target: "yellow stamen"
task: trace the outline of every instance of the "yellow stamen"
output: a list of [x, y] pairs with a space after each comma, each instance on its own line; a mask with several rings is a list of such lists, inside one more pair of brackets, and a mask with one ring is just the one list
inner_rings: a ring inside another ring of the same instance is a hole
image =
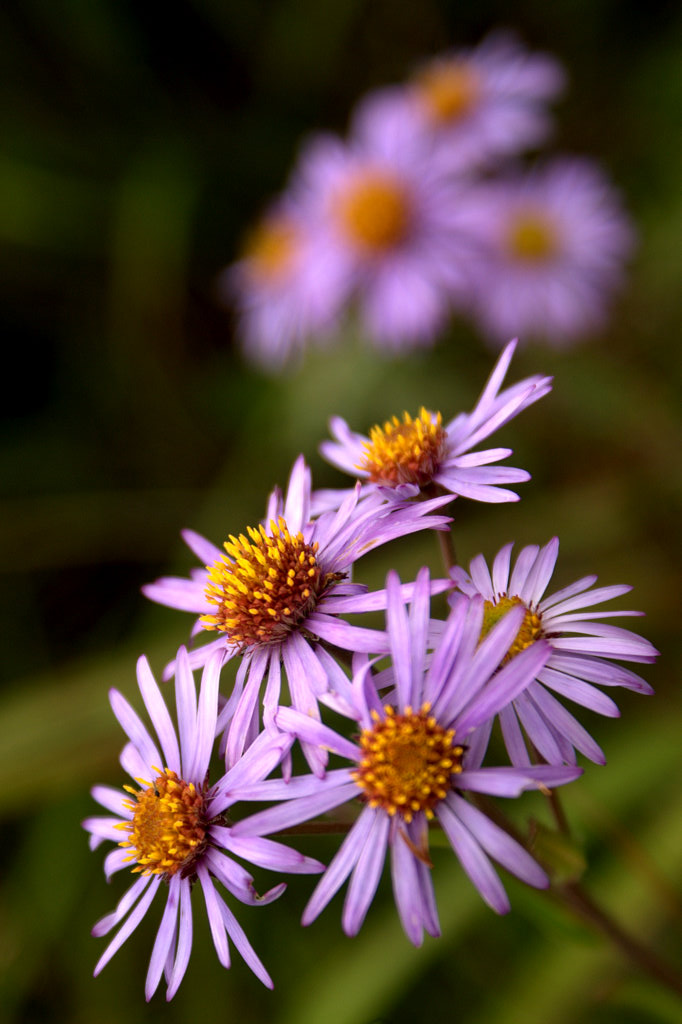
[[205, 848], [207, 841], [203, 797], [192, 783], [188, 784], [178, 777], [176, 773], [167, 768], [144, 790], [137, 791], [124, 787], [136, 797], [132, 821], [115, 826], [130, 835], [118, 845], [131, 851], [126, 860], [138, 862], [132, 870], [146, 875], [159, 873], [169, 878], [179, 870], [186, 874], [190, 872], [195, 861]]
[[385, 719], [373, 712], [374, 726], [362, 731], [360, 738], [362, 757], [359, 768], [350, 774], [363, 792], [362, 797], [372, 807], [380, 807], [391, 816], [397, 815], [409, 823], [416, 813], [423, 812], [428, 819], [433, 817], [434, 808], [444, 799], [453, 787], [454, 777], [462, 771], [463, 747], [454, 744], [454, 730], [441, 727], [430, 713], [430, 705], [424, 704], [418, 713], [408, 707], [401, 715], [388, 705], [385, 709]]
[[270, 533], [261, 525], [258, 529], [248, 528], [249, 539], [243, 534], [238, 538], [231, 536], [224, 546], [227, 554], [207, 569], [209, 573], [205, 596], [210, 603], [217, 606], [217, 612], [200, 617], [205, 629], [215, 629], [226, 633], [230, 643], [245, 649], [255, 644], [276, 643], [297, 628], [314, 609], [318, 601], [329, 585], [342, 578], [342, 574], [324, 572], [317, 562], [318, 543], [308, 544], [301, 533], [291, 536], [284, 519], [270, 522]]
[[415, 420], [405, 411], [402, 422], [395, 416], [382, 427], [376, 425], [370, 430], [369, 441], [364, 444], [363, 460], [357, 468], [367, 472], [372, 482], [393, 486], [405, 483], [415, 483], [422, 486], [430, 482], [444, 454], [447, 439], [440, 412], [434, 418], [423, 406]]
[[[530, 646], [542, 636], [541, 615], [525, 606], [526, 610], [523, 621], [517, 635], [503, 659], [502, 664], [509, 662], [514, 656]], [[484, 616], [480, 640], [484, 639], [493, 628], [507, 613], [513, 607], [525, 604], [518, 596], [499, 595], [495, 603], [487, 600], [484, 603]]]

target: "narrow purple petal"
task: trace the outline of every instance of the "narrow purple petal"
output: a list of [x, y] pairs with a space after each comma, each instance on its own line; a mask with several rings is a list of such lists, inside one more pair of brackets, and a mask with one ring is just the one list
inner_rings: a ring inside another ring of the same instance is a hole
[[166, 704], [161, 694], [146, 657], [141, 655], [137, 663], [137, 676], [139, 688], [149, 715], [161, 744], [164, 757], [164, 765], [180, 776], [182, 772], [179, 748], [176, 733]]
[[459, 818], [475, 837], [487, 854], [492, 857], [510, 872], [528, 884], [538, 888], [545, 888], [549, 886], [549, 879], [544, 871], [523, 847], [479, 810], [457, 795], [452, 795], [451, 801]]
[[411, 634], [407, 611], [400, 592], [400, 581], [397, 573], [393, 570], [388, 573], [386, 581], [387, 601], [386, 623], [389, 639], [398, 706], [402, 708], [413, 705]]
[[301, 712], [292, 708], [281, 707], [275, 717], [275, 723], [280, 730], [286, 733], [292, 733], [299, 741], [318, 746], [356, 762], [361, 759], [361, 751], [358, 746], [340, 735], [329, 727]]
[[205, 565], [211, 565], [222, 558], [223, 551], [201, 535], [190, 529], [185, 529], [180, 533], [185, 543], [201, 562]]
[[[562, 600], [557, 601], [557, 593], [550, 598], [553, 609], [551, 618], [562, 615], [575, 609], [583, 609], [623, 595], [631, 591], [633, 587], [626, 585], [614, 585], [598, 588], [588, 593], [581, 592], [576, 596], [567, 596]], [[544, 601], [539, 609], [543, 612], [548, 605]], [[588, 577], [585, 579], [596, 579], [596, 577]]]
[[274, 985], [267, 971], [250, 944], [242, 928], [224, 901], [220, 900], [219, 907], [222, 917], [224, 926], [238, 951], [246, 964], [266, 987], [273, 989]]
[[152, 876], [140, 875], [123, 895], [113, 912], [98, 920], [91, 930], [91, 934], [95, 937], [100, 937], [106, 934], [122, 920], [137, 901], [149, 884]]
[[197, 726], [194, 752], [189, 766], [185, 765], [186, 779], [202, 784], [207, 774], [216, 731], [219, 678], [223, 658], [221, 652], [216, 652], [210, 658], [203, 671], [197, 713]]
[[511, 554], [513, 543], [508, 543], [502, 547], [495, 557], [492, 569], [492, 583], [495, 599], [501, 595], [506, 594], [508, 589]]
[[169, 976], [166, 998], [169, 1002], [173, 998], [185, 974], [189, 961], [192, 946], [193, 936], [190, 883], [188, 879], [183, 879], [180, 888], [180, 908], [177, 945], [174, 962]]
[[121, 726], [137, 749], [145, 764], [147, 772], [151, 767], [163, 768], [162, 759], [146, 728], [137, 714], [123, 696], [116, 689], [110, 689], [109, 694], [111, 707]]
[[132, 933], [144, 917], [158, 889], [161, 880], [159, 876], [155, 876], [137, 905], [131, 913], [98, 961], [94, 970], [94, 976], [98, 975], [104, 967]]
[[165, 909], [157, 932], [150, 959], [145, 986], [145, 998], [148, 1002], [155, 992], [159, 984], [175, 932], [179, 901], [180, 887], [182, 882], [178, 874], [170, 879]]
[[342, 649], [372, 654], [387, 653], [389, 646], [386, 634], [382, 631], [354, 626], [323, 613], [324, 605], [324, 600], [318, 607], [317, 611], [306, 619], [304, 624], [307, 629], [329, 643]]
[[194, 678], [189, 665], [188, 653], [183, 645], [178, 651], [176, 661], [175, 692], [178, 729], [182, 754], [182, 770], [186, 772], [192, 761], [196, 742], [197, 706], [196, 690]]
[[242, 835], [261, 835], [281, 831], [322, 814], [358, 796], [358, 788], [354, 781], [342, 786], [337, 783], [328, 789], [321, 789], [318, 793], [286, 802], [255, 814], [236, 823], [231, 833]]
[[220, 908], [222, 901], [217, 893], [212, 880], [204, 863], [199, 862], [197, 866], [197, 875], [202, 887], [211, 934], [219, 962], [225, 967], [230, 967], [230, 956], [223, 918]]
[[302, 925], [307, 926], [318, 916], [344, 882], [357, 863], [373, 827], [377, 812], [366, 806], [347, 835], [329, 866], [317, 885], [303, 913], [301, 921]]
[[520, 595], [525, 586], [528, 575], [531, 571], [540, 549], [538, 545], [530, 545], [523, 548], [517, 558], [511, 576], [508, 592], [509, 596], [513, 596]]
[[479, 844], [459, 818], [447, 799], [439, 804], [436, 810], [436, 814], [463, 868], [483, 898], [499, 914], [509, 912], [510, 906], [503, 886]]
[[554, 536], [540, 551], [527, 577], [522, 591], [519, 595], [528, 606], [537, 606], [552, 576], [558, 555], [559, 549], [559, 539]]
[[322, 863], [278, 842], [261, 837], [236, 837], [229, 835], [229, 849], [237, 856], [261, 867], [274, 871], [306, 874], [322, 872], [326, 868]]
[[555, 692], [579, 704], [607, 717], [620, 717], [620, 711], [612, 699], [593, 686], [581, 680], [557, 671], [547, 666], [538, 675], [538, 680]]
[[394, 897], [404, 931], [410, 941], [416, 947], [422, 946], [423, 936], [422, 886], [417, 870], [417, 859], [405, 840], [403, 830], [406, 826], [401, 824], [397, 826], [391, 846], [391, 873]]
[[377, 888], [385, 859], [390, 825], [390, 818], [384, 813], [377, 813], [374, 817], [371, 829], [366, 839], [352, 874], [343, 908], [342, 919], [343, 930], [350, 936], [358, 934]]

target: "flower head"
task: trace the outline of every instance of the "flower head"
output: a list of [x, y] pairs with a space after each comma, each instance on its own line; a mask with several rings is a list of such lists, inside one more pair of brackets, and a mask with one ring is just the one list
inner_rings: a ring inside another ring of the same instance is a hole
[[338, 314], [338, 304], [326, 287], [321, 266], [310, 254], [311, 234], [304, 216], [289, 199], [285, 199], [266, 213], [246, 241], [241, 258], [219, 276], [217, 284], [221, 296], [236, 303], [240, 317], [239, 332], [245, 356], [266, 370], [274, 373], [296, 358], [309, 343], [328, 344], [332, 337]]
[[557, 560], [559, 543], [556, 537], [542, 548], [532, 544], [522, 549], [511, 569], [512, 544], [505, 545], [494, 558], [491, 572], [481, 554], [471, 562], [469, 574], [459, 566], [450, 571], [457, 588], [468, 596], [480, 595], [486, 601], [481, 638], [511, 611], [524, 613], [520, 625], [501, 663], [513, 663], [518, 654], [542, 642], [550, 646], [550, 656], [527, 689], [500, 711], [500, 723], [512, 763], [522, 767], [531, 763], [521, 730], [548, 763], [574, 763], [576, 748], [594, 762], [605, 763], [604, 753], [584, 728], [556, 698], [560, 696], [611, 718], [620, 715], [616, 704], [596, 686], [622, 686], [648, 695], [654, 691], [642, 678], [610, 659], [647, 663], [654, 662], [657, 652], [647, 640], [630, 631], [597, 620], [642, 614], [634, 611], [593, 611], [593, 607], [631, 591], [628, 585], [615, 585], [591, 589], [597, 578], [589, 575], [552, 594], [544, 596]]
[[467, 172], [522, 151], [543, 141], [550, 132], [552, 125], [545, 106], [560, 93], [564, 84], [564, 74], [558, 62], [546, 54], [530, 53], [509, 33], [493, 33], [475, 48], [451, 51], [423, 64], [406, 84], [381, 90], [371, 95], [365, 103], [389, 118], [400, 120], [411, 135], [430, 147], [433, 158], [452, 172]]
[[[508, 388], [500, 390], [517, 343], [513, 340], [505, 347], [473, 411], [462, 413], [444, 425], [441, 412], [434, 413], [422, 408], [415, 418], [407, 412], [371, 429], [369, 436], [353, 433], [343, 419], [335, 416], [329, 424], [335, 440], [322, 442], [319, 450], [328, 461], [354, 476], [367, 481], [365, 492], [381, 488], [382, 493], [402, 498], [413, 497], [424, 488], [435, 485], [445, 492], [487, 502], [499, 502], [519, 500], [514, 492], [501, 485], [526, 481], [530, 476], [525, 470], [508, 467], [492, 467], [491, 464], [510, 455], [511, 449], [497, 448], [471, 452], [474, 447], [524, 409], [549, 392], [552, 378], [537, 375], [527, 378]], [[329, 507], [338, 503], [346, 492], [317, 492], [316, 507]]]
[[[300, 456], [293, 468], [285, 498], [277, 489], [270, 495], [265, 522], [237, 537], [231, 534], [222, 552], [210, 542], [187, 530], [185, 540], [207, 567], [193, 572], [190, 579], [165, 578], [142, 588], [149, 599], [199, 614], [197, 628], [219, 633], [218, 639], [190, 653], [191, 665], [203, 665], [214, 650], [222, 651], [224, 661], [243, 653], [233, 698], [239, 702], [228, 731], [227, 750], [230, 765], [239, 757], [258, 722], [257, 700], [262, 682], [268, 676], [263, 712], [268, 723], [279, 701], [282, 662], [285, 668], [293, 707], [319, 718], [318, 699], [342, 710], [347, 701], [348, 679], [324, 647], [324, 642], [351, 652], [380, 653], [388, 648], [384, 633], [348, 624], [338, 616], [385, 607], [385, 594], [368, 594], [365, 586], [350, 582], [351, 567], [363, 554], [390, 540], [425, 528], [445, 528], [449, 518], [431, 514], [448, 499], [439, 498], [423, 503], [387, 503], [379, 493], [360, 498], [359, 490], [350, 491], [340, 508], [311, 520], [311, 473]], [[321, 769], [326, 757], [320, 750], [306, 749], [312, 764]], [[436, 586], [446, 589], [446, 580]]]
[[303, 150], [291, 184], [291, 194], [305, 212], [314, 237], [310, 250], [312, 274], [325, 273], [326, 295], [335, 293], [339, 307], [353, 300], [357, 304], [361, 328], [376, 346], [396, 352], [431, 343], [448, 316], [453, 303], [463, 305], [467, 292], [471, 242], [463, 225], [467, 218], [467, 189], [461, 183], [453, 182], [433, 156], [432, 146], [412, 135], [410, 123], [379, 105], [360, 105], [347, 142], [328, 135], [315, 138]]
[[429, 631], [429, 571], [419, 572], [409, 613], [404, 605], [399, 578], [391, 572], [387, 579], [387, 622], [394, 686], [389, 696], [380, 701], [369, 663], [360, 666], [353, 679], [353, 711], [361, 732], [354, 742], [291, 708], [280, 708], [275, 718], [278, 727], [305, 742], [320, 744], [350, 762], [350, 766], [328, 772], [324, 778], [302, 776], [283, 783], [273, 779], [252, 787], [249, 795], [258, 800], [275, 799], [283, 802], [240, 822], [234, 827], [239, 835], [285, 828], [351, 801], [360, 804], [358, 817], [318, 885], [304, 913], [303, 924], [311, 923], [351, 874], [343, 912], [343, 928], [350, 935], [358, 932], [377, 888], [385, 857], [390, 852], [394, 896], [405, 932], [415, 945], [421, 944], [424, 930], [437, 936], [439, 927], [429, 869], [428, 822], [433, 819], [442, 827], [457, 857], [485, 900], [499, 913], [510, 909], [506, 894], [490, 863], [489, 856], [533, 886], [548, 885], [545, 874], [524, 849], [463, 796], [468, 790], [513, 798], [526, 789], [562, 784], [577, 777], [578, 769], [547, 766], [481, 768], [491, 720], [496, 713], [527, 686], [549, 656], [549, 645], [540, 641], [501, 669], [497, 669], [523, 617], [519, 609], [497, 623], [483, 643], [478, 645], [483, 616], [483, 601], [458, 599], [433, 654], [426, 654]]
[[229, 968], [229, 937], [259, 979], [272, 988], [271, 979], [250, 945], [239, 923], [217, 889], [218, 882], [244, 904], [269, 903], [286, 888], [281, 883], [260, 898], [255, 892], [252, 876], [232, 857], [236, 856], [271, 870], [305, 873], [321, 870], [322, 865], [278, 843], [254, 836], [247, 840], [234, 838], [226, 816], [227, 809], [240, 799], [241, 789], [263, 780], [288, 751], [291, 741], [283, 735], [263, 734], [236, 766], [213, 785], [209, 785], [208, 772], [216, 731], [220, 658], [212, 657], [204, 669], [198, 701], [186, 652], [181, 648], [177, 659], [176, 694], [178, 721], [177, 731], [145, 657], [139, 659], [137, 669], [139, 688], [156, 734], [156, 739], [122, 695], [114, 689], [110, 694], [112, 709], [130, 740], [121, 754], [121, 764], [137, 784], [118, 790], [104, 785], [93, 788], [93, 797], [113, 816], [89, 818], [84, 823], [93, 849], [106, 839], [118, 844], [105, 859], [106, 878], [129, 866], [136, 878], [112, 913], [97, 922], [92, 934], [102, 936], [121, 925], [94, 969], [97, 975], [140, 923], [158, 892], [165, 894], [165, 907], [150, 959], [145, 988], [146, 999], [150, 999], [165, 971], [168, 1000], [175, 994], [187, 968], [192, 944], [192, 885], [199, 881], [219, 962]]
[[598, 168], [587, 161], [564, 158], [507, 181], [500, 180], [481, 186], [472, 204], [471, 232], [477, 235], [481, 244], [477, 261], [472, 262], [472, 311], [486, 334], [496, 344], [513, 333], [525, 337], [543, 338], [559, 347], [603, 325], [609, 299], [623, 278], [623, 263], [633, 247], [633, 231], [609, 182]]

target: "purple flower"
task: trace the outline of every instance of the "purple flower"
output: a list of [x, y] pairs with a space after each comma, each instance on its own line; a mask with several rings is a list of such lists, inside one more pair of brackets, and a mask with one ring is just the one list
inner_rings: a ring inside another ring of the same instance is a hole
[[356, 299], [362, 329], [378, 347], [396, 352], [430, 344], [447, 319], [452, 303], [463, 305], [468, 292], [471, 244], [464, 226], [468, 219], [468, 187], [446, 175], [441, 162], [433, 158], [433, 145], [413, 134], [410, 123], [397, 112], [370, 104], [359, 107], [347, 143], [331, 135], [318, 136], [303, 149], [289, 192], [304, 213], [314, 236], [310, 249], [311, 288], [319, 275], [324, 279], [326, 297], [335, 293], [338, 306]]
[[283, 802], [236, 824], [236, 834], [246, 836], [286, 828], [358, 799], [363, 807], [304, 911], [303, 924], [312, 922], [351, 874], [342, 920], [347, 935], [358, 933], [376, 890], [386, 855], [390, 849], [393, 891], [404, 930], [415, 946], [421, 943], [424, 929], [435, 936], [439, 930], [428, 852], [428, 821], [436, 818], [470, 879], [493, 909], [503, 914], [510, 908], [505, 891], [488, 858], [492, 858], [532, 886], [547, 886], [547, 876], [523, 848], [462, 795], [468, 791], [514, 798], [528, 788], [558, 785], [576, 779], [580, 770], [548, 766], [481, 768], [492, 717], [526, 687], [551, 654], [547, 643], [538, 643], [503, 668], [497, 667], [521, 623], [522, 613], [514, 610], [478, 645], [483, 615], [482, 599], [457, 599], [440, 642], [432, 654], [427, 655], [429, 624], [429, 570], [419, 572], [410, 612], [404, 606], [398, 574], [389, 573], [387, 619], [395, 687], [388, 704], [381, 704], [368, 663], [355, 674], [353, 682], [354, 711], [361, 731], [356, 743], [291, 708], [281, 708], [276, 715], [277, 726], [309, 744], [318, 744], [351, 762], [350, 767], [329, 771], [324, 778], [303, 776], [286, 781], [273, 780], [252, 786], [248, 794], [256, 800], [275, 799]]
[[245, 356], [272, 373], [281, 370], [284, 364], [296, 358], [308, 343], [326, 344], [330, 341], [338, 312], [338, 304], [326, 288], [317, 263], [310, 253], [310, 230], [301, 212], [289, 199], [281, 202], [266, 214], [248, 239], [241, 259], [222, 273], [217, 282], [220, 293], [227, 300], [236, 301], [240, 316], [239, 331]]
[[634, 233], [612, 187], [598, 167], [585, 160], [562, 159], [508, 180], [482, 185], [470, 206], [470, 229], [480, 240], [479, 258], [472, 262], [472, 311], [484, 331], [496, 345], [511, 334], [542, 338], [560, 347], [579, 337], [603, 326], [609, 298], [623, 279], [623, 263], [633, 247]]
[[575, 748], [596, 763], [605, 763], [604, 754], [592, 737], [555, 697], [554, 693], [603, 715], [616, 717], [620, 714], [615, 703], [595, 686], [620, 686], [648, 695], [654, 691], [641, 677], [609, 659], [646, 663], [653, 662], [658, 652], [647, 640], [628, 630], [596, 621], [611, 617], [642, 615], [635, 611], [591, 611], [594, 606], [631, 591], [630, 585], [614, 585], [590, 590], [598, 577], [588, 576], [544, 598], [558, 556], [559, 542], [555, 537], [541, 549], [536, 544], [522, 548], [510, 573], [512, 544], [505, 545], [495, 557], [491, 572], [481, 554], [472, 560], [469, 574], [459, 566], [450, 571], [457, 588], [468, 596], [480, 595], [486, 600], [482, 637], [512, 610], [524, 616], [503, 660], [512, 664], [520, 653], [541, 643], [550, 645], [550, 657], [536, 672], [534, 681], [498, 714], [511, 762], [521, 767], [531, 764], [521, 730], [548, 763], [575, 763]]
[[499, 32], [489, 35], [477, 48], [452, 51], [423, 64], [407, 84], [381, 90], [370, 95], [363, 105], [379, 116], [403, 122], [405, 133], [430, 143], [433, 159], [452, 172], [466, 172], [518, 153], [545, 140], [551, 129], [551, 122], [545, 108], [547, 101], [554, 99], [564, 88], [564, 73], [556, 60], [548, 55], [527, 52], [512, 34]]
[[287, 887], [281, 883], [260, 898], [254, 890], [252, 877], [231, 855], [272, 870], [301, 873], [321, 871], [322, 865], [278, 843], [251, 834], [250, 838], [234, 837], [223, 815], [240, 798], [241, 789], [262, 781], [289, 750], [290, 738], [264, 733], [239, 762], [213, 786], [208, 786], [208, 768], [216, 732], [220, 657], [213, 657], [204, 668], [199, 699], [185, 650], [178, 651], [176, 683], [177, 731], [145, 657], [139, 659], [137, 669], [139, 687], [159, 744], [123, 696], [116, 690], [109, 691], [112, 708], [129, 739], [119, 760], [140, 789], [124, 786], [125, 792], [106, 786], [96, 786], [91, 794], [113, 816], [90, 818], [83, 822], [93, 849], [106, 839], [119, 844], [105, 859], [106, 878], [129, 865], [138, 877], [118, 903], [115, 911], [97, 922], [92, 933], [98, 937], [121, 925], [95, 967], [96, 976], [140, 923], [160, 889], [165, 896], [165, 908], [152, 950], [144, 993], [149, 1001], [165, 972], [168, 1000], [175, 994], [187, 968], [192, 944], [191, 887], [197, 880], [202, 891], [214, 945], [221, 964], [230, 967], [228, 936], [258, 979], [271, 988], [271, 979], [253, 950], [236, 918], [217, 890], [217, 881], [244, 904], [269, 903]]
[[[375, 426], [368, 437], [352, 432], [345, 420], [335, 416], [329, 423], [334, 440], [322, 442], [319, 450], [329, 462], [355, 477], [366, 480], [365, 493], [381, 488], [383, 494], [393, 494], [402, 499], [415, 496], [422, 489], [434, 484], [447, 493], [487, 502], [516, 501], [519, 496], [501, 485], [526, 481], [530, 478], [525, 470], [490, 465], [511, 454], [511, 449], [495, 448], [472, 452], [473, 448], [520, 412], [550, 391], [552, 378], [535, 375], [501, 391], [500, 390], [517, 343], [515, 339], [506, 346], [473, 410], [469, 413], [461, 413], [443, 427], [441, 414], [422, 409], [415, 420], [405, 412], [402, 421], [395, 416], [382, 427]], [[334, 507], [348, 491], [318, 491], [315, 497], [316, 508]]]
[[[164, 578], [142, 588], [151, 600], [201, 615], [196, 628], [217, 631], [220, 638], [193, 651], [189, 657], [193, 667], [204, 664], [213, 651], [221, 651], [224, 662], [238, 654], [244, 655], [238, 672], [234, 691], [218, 722], [221, 729], [233, 713], [227, 736], [227, 762], [232, 765], [259, 730], [258, 698], [263, 680], [267, 678], [264, 706], [265, 723], [269, 725], [279, 701], [282, 661], [286, 672], [292, 705], [302, 712], [319, 718], [318, 699], [344, 713], [350, 685], [344, 672], [326, 649], [325, 643], [350, 652], [380, 653], [388, 650], [384, 632], [348, 624], [338, 616], [385, 608], [385, 592], [367, 593], [367, 587], [348, 581], [352, 565], [365, 553], [386, 542], [426, 528], [443, 529], [451, 520], [431, 513], [446, 501], [443, 497], [419, 504], [387, 504], [379, 493], [359, 499], [359, 488], [349, 492], [337, 512], [328, 512], [311, 521], [311, 474], [301, 455], [294, 465], [285, 499], [277, 489], [270, 495], [265, 523], [225, 542], [225, 553], [195, 533], [186, 530], [183, 538], [208, 568], [194, 571], [190, 579]], [[305, 748], [311, 764], [321, 770], [327, 758], [318, 748]], [[449, 587], [449, 581], [440, 581], [433, 586], [441, 591]]]

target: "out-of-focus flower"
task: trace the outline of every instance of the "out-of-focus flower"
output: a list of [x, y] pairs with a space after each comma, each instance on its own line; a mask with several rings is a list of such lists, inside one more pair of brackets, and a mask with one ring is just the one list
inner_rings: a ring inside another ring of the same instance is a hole
[[596, 763], [605, 763], [604, 753], [584, 728], [557, 700], [554, 693], [606, 716], [616, 717], [620, 714], [613, 700], [594, 686], [620, 686], [648, 695], [654, 691], [641, 677], [609, 659], [646, 663], [653, 662], [658, 652], [648, 641], [633, 632], [597, 621], [601, 619], [643, 614], [635, 611], [592, 611], [592, 607], [631, 591], [630, 585], [613, 585], [590, 590], [598, 577], [589, 575], [543, 599], [558, 557], [559, 542], [556, 537], [542, 548], [532, 545], [522, 548], [510, 573], [512, 544], [505, 545], [495, 557], [491, 572], [481, 554], [472, 560], [469, 574], [459, 566], [450, 571], [455, 584], [467, 596], [481, 595], [485, 601], [482, 637], [511, 610], [524, 612], [519, 628], [502, 661], [511, 664], [520, 653], [540, 642], [549, 644], [552, 653], [529, 687], [498, 714], [512, 764], [523, 767], [531, 764], [521, 729], [548, 763], [575, 763], [575, 748]]
[[323, 268], [310, 254], [310, 232], [300, 211], [290, 202], [283, 202], [266, 214], [247, 240], [241, 259], [219, 276], [217, 284], [222, 299], [236, 302], [240, 316], [239, 333], [245, 355], [269, 372], [280, 371], [285, 363], [295, 360], [308, 344], [328, 344], [332, 338], [339, 311], [338, 299], [325, 286]]
[[[386, 503], [379, 492], [360, 499], [359, 488], [350, 492], [339, 509], [311, 520], [311, 474], [301, 455], [292, 469], [286, 499], [277, 489], [270, 495], [265, 523], [225, 542], [225, 552], [191, 531], [184, 531], [184, 540], [208, 568], [193, 571], [190, 579], [164, 578], [142, 588], [149, 599], [200, 615], [197, 628], [220, 632], [218, 639], [190, 653], [192, 666], [204, 665], [213, 651], [221, 651], [224, 661], [243, 653], [233, 694], [221, 714], [220, 725], [238, 700], [227, 736], [227, 764], [233, 764], [258, 731], [259, 715], [258, 698], [262, 682], [268, 677], [263, 709], [267, 724], [279, 701], [282, 662], [286, 672], [292, 704], [304, 714], [319, 717], [318, 700], [343, 709], [350, 683], [324, 644], [352, 652], [381, 653], [388, 649], [384, 632], [351, 625], [338, 616], [385, 607], [385, 592], [367, 593], [366, 586], [349, 582], [351, 567], [363, 554], [393, 539], [425, 529], [444, 529], [450, 521], [447, 517], [431, 514], [448, 500], [442, 497], [421, 503]], [[305, 751], [311, 765], [321, 770], [327, 758], [321, 749], [308, 746]], [[447, 588], [450, 581], [439, 581], [440, 590]]]
[[304, 910], [303, 924], [313, 921], [351, 874], [342, 920], [347, 935], [358, 933], [375, 893], [386, 856], [390, 849], [394, 896], [405, 932], [414, 945], [421, 944], [424, 929], [433, 936], [440, 933], [430, 870], [427, 822], [435, 817], [468, 875], [490, 906], [501, 914], [509, 909], [506, 893], [488, 858], [493, 858], [529, 885], [548, 886], [547, 876], [519, 844], [462, 796], [468, 791], [515, 798], [526, 789], [563, 784], [576, 778], [580, 770], [550, 766], [481, 768], [487, 742], [486, 723], [529, 684], [551, 653], [546, 642], [535, 645], [503, 668], [497, 669], [520, 625], [523, 614], [517, 609], [504, 618], [478, 646], [484, 611], [480, 597], [471, 602], [459, 595], [439, 644], [427, 655], [429, 627], [429, 570], [419, 572], [409, 614], [404, 604], [399, 579], [393, 571], [387, 578], [387, 625], [395, 686], [389, 705], [381, 703], [368, 664], [361, 667], [353, 679], [354, 714], [362, 731], [356, 743], [294, 709], [280, 708], [275, 723], [305, 743], [319, 744], [351, 762], [350, 767], [329, 771], [324, 778], [303, 775], [286, 782], [274, 780], [253, 786], [248, 793], [256, 800], [275, 799], [284, 802], [237, 823], [235, 833], [247, 836], [289, 827], [357, 799], [363, 807]]
[[634, 233], [615, 192], [599, 168], [588, 161], [565, 158], [507, 181], [496, 181], [481, 186], [470, 208], [470, 229], [480, 240], [479, 259], [472, 263], [472, 312], [483, 330], [496, 345], [512, 334], [543, 339], [557, 346], [568, 344], [577, 338], [604, 325], [609, 300], [622, 279], [624, 261], [633, 247]]
[[95, 924], [93, 935], [102, 936], [121, 925], [95, 967], [96, 976], [141, 922], [159, 890], [165, 895], [165, 907], [154, 944], [146, 978], [145, 995], [149, 1001], [165, 971], [168, 1000], [175, 994], [187, 968], [192, 945], [191, 887], [198, 881], [202, 891], [215, 949], [222, 965], [230, 967], [228, 936], [258, 979], [271, 988], [273, 983], [216, 886], [217, 881], [244, 904], [268, 903], [280, 895], [286, 886], [281, 883], [260, 898], [255, 892], [251, 875], [229, 855], [234, 855], [271, 870], [301, 873], [322, 871], [322, 865], [274, 841], [255, 836], [234, 838], [222, 815], [240, 798], [240, 788], [262, 781], [287, 753], [292, 740], [265, 732], [237, 765], [214, 785], [208, 786], [208, 769], [216, 731], [220, 657], [213, 657], [205, 667], [198, 700], [186, 653], [182, 648], [177, 659], [176, 694], [178, 717], [177, 732], [145, 657], [139, 659], [137, 669], [139, 687], [159, 744], [123, 696], [116, 689], [110, 692], [111, 707], [129, 739], [121, 755], [121, 764], [140, 788], [97, 786], [92, 791], [95, 800], [114, 816], [89, 818], [84, 823], [93, 849], [106, 839], [119, 845], [105, 857], [106, 878], [128, 866], [138, 877], [119, 902], [115, 910]]
[[[495, 448], [472, 452], [473, 448], [524, 409], [548, 393], [551, 388], [551, 378], [535, 375], [501, 391], [502, 384], [517, 344], [516, 339], [506, 346], [473, 410], [469, 413], [461, 413], [444, 426], [441, 415], [422, 409], [415, 419], [405, 413], [402, 421], [395, 417], [381, 426], [373, 427], [368, 437], [352, 432], [344, 419], [335, 416], [330, 422], [330, 430], [336, 440], [321, 442], [320, 451], [329, 462], [353, 476], [367, 481], [365, 492], [380, 490], [386, 495], [402, 499], [415, 496], [421, 489], [436, 485], [451, 494], [488, 502], [516, 501], [519, 496], [502, 485], [527, 481], [530, 477], [525, 470], [490, 465], [512, 454], [511, 449]], [[315, 508], [337, 506], [348, 491], [316, 491]]]
[[330, 135], [316, 137], [303, 149], [291, 186], [291, 193], [312, 227], [311, 262], [311, 288], [316, 274], [324, 273], [326, 296], [336, 295], [337, 305], [355, 300], [362, 330], [380, 348], [399, 351], [431, 343], [444, 324], [453, 305], [465, 305], [471, 246], [465, 227], [468, 207], [467, 188], [451, 179], [433, 153], [433, 146], [413, 135], [410, 123], [399, 112], [368, 104], [359, 108], [346, 143]]
[[545, 105], [563, 90], [565, 78], [562, 68], [555, 59], [546, 54], [528, 52], [511, 33], [498, 32], [490, 35], [475, 48], [452, 51], [423, 64], [406, 84], [377, 91], [363, 101], [375, 116], [403, 122], [405, 133], [431, 146], [432, 157], [451, 172], [468, 172], [543, 142], [551, 131], [551, 121]]

